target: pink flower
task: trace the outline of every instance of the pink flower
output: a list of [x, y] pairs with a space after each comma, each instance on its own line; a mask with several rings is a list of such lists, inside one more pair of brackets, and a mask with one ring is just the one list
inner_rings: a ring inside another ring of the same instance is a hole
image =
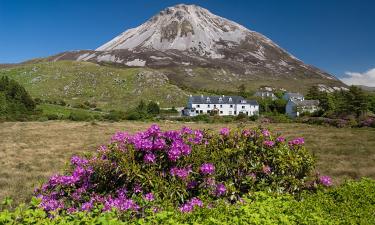
[[272, 148], [275, 144], [273, 141], [267, 140], [263, 142], [264, 145], [269, 148]]
[[220, 135], [224, 136], [228, 136], [230, 132], [230, 129], [225, 127], [220, 130]]
[[270, 136], [270, 132], [266, 129], [264, 129], [260, 132], [262, 133], [264, 137], [269, 137]]
[[262, 169], [263, 173], [268, 174], [272, 173], [271, 172], [271, 167], [267, 166], [269, 165], [264, 165]]
[[154, 201], [155, 197], [154, 199], [154, 196], [152, 192], [148, 193], [144, 196], [144, 198], [147, 202], [148, 201]]
[[322, 185], [327, 187], [332, 186], [332, 181], [331, 177], [327, 176], [320, 176], [319, 179], [319, 183], [322, 184]]
[[276, 138], [276, 141], [279, 142], [284, 142], [285, 140], [285, 138], [281, 136], [280, 136]]
[[215, 166], [213, 164], [209, 163], [205, 163], [203, 164], [202, 164], [200, 168], [200, 172], [205, 175], [210, 175], [214, 173], [215, 171]]

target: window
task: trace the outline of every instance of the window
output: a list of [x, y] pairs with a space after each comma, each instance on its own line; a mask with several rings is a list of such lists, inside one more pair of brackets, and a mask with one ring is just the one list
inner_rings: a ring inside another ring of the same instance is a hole
[[229, 101], [230, 102], [232, 102], [232, 98], [230, 96]]
[[222, 102], [222, 97], [219, 97], [219, 102]]
[[197, 105], [197, 108], [200, 108], [200, 105]]
[[220, 108], [223, 108], [223, 105], [220, 105]]
[[196, 114], [199, 114], [199, 112], [200, 111], [196, 110]]
[[210, 114], [211, 112], [211, 110], [207, 110], [207, 113]]
[[229, 115], [232, 115], [232, 111], [229, 111]]
[[220, 111], [220, 114], [223, 114], [223, 111]]
[[214, 108], [216, 108], [216, 105], [214, 105]]
[[238, 114], [237, 113], [237, 111], [234, 111], [234, 115]]
[[210, 108], [210, 104], [209, 105], [208, 103], [207, 108]]
[[245, 106], [242, 106], [242, 109], [245, 109]]
[[203, 114], [203, 110], [200, 110], [200, 114]]
[[233, 105], [230, 105], [230, 108], [233, 108]]

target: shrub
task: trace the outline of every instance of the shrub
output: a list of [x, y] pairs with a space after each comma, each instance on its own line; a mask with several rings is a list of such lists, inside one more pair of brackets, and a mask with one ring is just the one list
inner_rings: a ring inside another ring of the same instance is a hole
[[[231, 205], [223, 201], [218, 202], [210, 208], [206, 207], [198, 207], [191, 213], [187, 214], [177, 212], [170, 208], [161, 211], [156, 208], [152, 211], [145, 211], [146, 217], [142, 218], [131, 217], [131, 215], [113, 211], [102, 213], [99, 207], [89, 212], [72, 212], [68, 214], [62, 214], [51, 219], [49, 215], [43, 210], [38, 207], [41, 201], [34, 198], [29, 206], [21, 205], [12, 211], [6, 210], [0, 211], [0, 224], [229, 224], [324, 224], [375, 224], [375, 219], [374, 215], [375, 207], [375, 181], [370, 179], [363, 179], [360, 181], [350, 181], [338, 187], [328, 189], [318, 189], [316, 193], [309, 192], [301, 194], [301, 201], [288, 194], [276, 194], [272, 193], [258, 192], [247, 195], [237, 204]], [[11, 199], [5, 199], [3, 202], [5, 208], [11, 204]]]
[[[170, 131], [162, 132], [158, 126], [153, 125], [146, 131], [131, 135], [124, 132], [118, 132], [113, 136], [109, 145], [101, 146], [96, 156], [89, 158], [72, 157], [70, 169], [63, 175], [54, 175], [35, 192], [41, 200], [40, 207], [47, 211], [89, 211], [96, 205], [101, 206], [102, 211], [107, 211], [113, 208], [138, 214], [157, 204], [165, 206], [179, 206], [182, 212], [191, 211], [205, 203], [215, 202], [220, 198], [234, 203], [244, 194], [254, 191], [268, 191], [280, 193], [298, 193], [320, 183], [328, 185], [313, 178], [309, 179], [309, 175], [314, 167], [314, 160], [307, 150], [303, 147], [304, 141], [302, 137], [288, 142], [282, 136], [273, 136], [267, 129], [249, 130], [231, 130], [224, 128], [218, 133], [208, 131], [194, 130], [185, 127], [178, 131]], [[153, 203], [146, 199], [152, 197]]]
[[104, 119], [112, 121], [119, 121], [125, 118], [125, 113], [121, 111], [113, 110], [111, 110], [108, 114], [104, 115]]
[[55, 114], [49, 114], [45, 115], [48, 119], [49, 120], [58, 120], [59, 118], [59, 116]]
[[89, 113], [77, 111], [73, 111], [75, 112], [71, 112], [68, 118], [69, 119], [73, 121], [87, 121], [92, 119], [91, 115]]

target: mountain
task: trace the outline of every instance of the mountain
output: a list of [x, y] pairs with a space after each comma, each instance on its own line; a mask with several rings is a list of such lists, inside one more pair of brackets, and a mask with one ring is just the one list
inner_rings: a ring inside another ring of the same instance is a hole
[[[103, 68], [123, 70], [136, 69], [137, 73], [132, 75], [132, 80], [137, 81], [137, 77], [141, 76], [146, 73], [149, 80], [161, 77], [166, 84], [182, 90], [175, 93], [168, 92], [168, 96], [180, 95], [177, 99], [185, 99], [187, 93], [205, 92], [236, 91], [239, 84], [244, 84], [248, 90], [254, 91], [261, 86], [270, 86], [295, 91], [304, 92], [313, 85], [318, 85], [337, 89], [347, 86], [333, 76], [317, 68], [304, 63], [261, 34], [246, 28], [234, 22], [216, 15], [199, 6], [179, 4], [165, 9], [154, 16], [138, 27], [126, 31], [94, 50], [69, 51], [45, 58], [32, 60], [24, 63], [23, 65], [31, 64], [43, 67], [51, 67], [46, 71], [55, 71], [55, 63], [66, 60], [75, 61], [69, 64], [79, 68], [80, 62], [85, 62], [97, 64], [99, 68]], [[92, 73], [84, 70], [80, 71], [75, 70], [78, 79], [92, 79]], [[61, 92], [61, 96], [65, 98], [81, 98], [80, 93], [86, 91], [82, 89], [74, 95]], [[63, 86], [71, 85], [67, 81], [51, 74]], [[26, 79], [26, 81], [33, 84], [29, 87], [38, 89], [40, 82], [32, 82]], [[94, 96], [96, 101], [105, 102], [105, 98], [101, 96]], [[176, 104], [163, 100], [166, 105]], [[28, 74], [34, 71], [23, 71], [23, 73]], [[183, 100], [179, 100], [178, 104], [184, 104]], [[159, 92], [154, 94], [149, 96], [158, 96]], [[104, 85], [94, 82], [93, 85]], [[104, 77], [94, 79], [100, 80], [106, 78]], [[32, 68], [25, 65], [23, 68]], [[90, 88], [88, 85], [81, 88]], [[177, 90], [172, 88], [167, 90]], [[32, 89], [29, 93], [34, 93]]]

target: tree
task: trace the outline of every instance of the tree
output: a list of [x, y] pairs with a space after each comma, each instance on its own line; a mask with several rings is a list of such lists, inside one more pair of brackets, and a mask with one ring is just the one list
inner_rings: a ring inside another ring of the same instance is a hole
[[368, 97], [361, 88], [355, 86], [351, 86], [345, 96], [346, 98], [346, 105], [347, 103], [346, 111], [349, 113], [353, 112], [358, 116], [362, 115], [366, 113], [369, 107], [369, 101]]
[[147, 112], [150, 114], [155, 115], [160, 114], [160, 108], [158, 104], [152, 101], [150, 101], [147, 106]]
[[247, 97], [246, 88], [244, 84], [241, 84], [238, 88], [238, 95], [246, 98]]
[[319, 100], [321, 96], [321, 92], [322, 93], [319, 89], [318, 86], [312, 86], [308, 91], [307, 96], [306, 94], [306, 99], [315, 100]]
[[34, 112], [36, 105], [32, 98], [22, 86], [15, 81], [6, 77], [0, 77], [0, 102], [1, 104], [0, 115], [4, 116], [7, 118], [20, 119], [24, 117], [28, 114], [30, 114]]

